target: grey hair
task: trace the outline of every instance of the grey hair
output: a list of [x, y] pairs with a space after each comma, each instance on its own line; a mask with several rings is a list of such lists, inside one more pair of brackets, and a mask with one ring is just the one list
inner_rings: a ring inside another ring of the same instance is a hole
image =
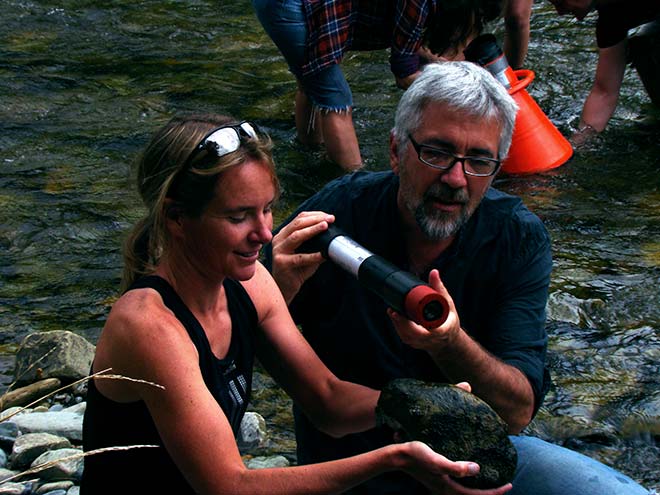
[[498, 157], [501, 161], [507, 156], [511, 143], [518, 106], [502, 84], [495, 79], [488, 71], [473, 63], [460, 61], [461, 62], [441, 62], [428, 64], [403, 95], [398, 105], [395, 117], [395, 124], [392, 131], [400, 149], [402, 144], [418, 127], [426, 105], [431, 102], [444, 104], [450, 108], [478, 118], [487, 119], [495, 118], [502, 126], [502, 130], [498, 149]]

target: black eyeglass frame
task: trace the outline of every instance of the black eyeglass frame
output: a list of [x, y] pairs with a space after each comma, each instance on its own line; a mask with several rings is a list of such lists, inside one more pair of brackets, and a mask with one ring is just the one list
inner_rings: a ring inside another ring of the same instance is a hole
[[[419, 160], [427, 166], [437, 170], [448, 171], [458, 162], [460, 162], [463, 171], [467, 176], [478, 177], [489, 177], [495, 175], [501, 167], [501, 161], [493, 158], [469, 156], [460, 156], [448, 151], [428, 145], [417, 143], [414, 139], [411, 134], [408, 134], [408, 138], [417, 153]], [[453, 158], [449, 165], [445, 166], [441, 166], [427, 162], [422, 157], [422, 152], [425, 148], [432, 151]], [[486, 162], [494, 165], [493, 170], [486, 174], [482, 174], [471, 172], [466, 169], [466, 161], [470, 160], [476, 160], [482, 162]]]

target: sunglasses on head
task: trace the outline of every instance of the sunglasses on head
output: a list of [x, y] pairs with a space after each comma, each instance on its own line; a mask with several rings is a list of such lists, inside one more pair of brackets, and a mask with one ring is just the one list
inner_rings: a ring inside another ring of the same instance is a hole
[[203, 151], [211, 152], [219, 158], [238, 150], [242, 143], [249, 139], [257, 139], [257, 126], [248, 122], [243, 122], [239, 124], [223, 126], [213, 130], [195, 147], [188, 160], [188, 165]]

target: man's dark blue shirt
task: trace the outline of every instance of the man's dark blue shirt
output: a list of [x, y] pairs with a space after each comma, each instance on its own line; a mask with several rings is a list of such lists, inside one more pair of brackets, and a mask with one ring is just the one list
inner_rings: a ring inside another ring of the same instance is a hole
[[[469, 221], [463, 226], [450, 246], [428, 269], [437, 268], [444, 284], [455, 303], [462, 328], [492, 354], [523, 372], [530, 381], [538, 409], [551, 380], [545, 368], [547, 340], [545, 329], [545, 308], [552, 265], [550, 239], [541, 221], [526, 208], [518, 198], [490, 188]], [[448, 381], [426, 352], [414, 349], [402, 343], [386, 312], [387, 306], [377, 295], [362, 287], [355, 277], [327, 260], [303, 286], [290, 306], [291, 312], [307, 339], [323, 361], [339, 378], [379, 389], [394, 378], [407, 377], [443, 382]], [[403, 269], [408, 269], [408, 257], [397, 203], [398, 177], [391, 172], [359, 172], [336, 179], [302, 204], [286, 223], [301, 211], [321, 210], [336, 215], [335, 224], [361, 245]], [[316, 462], [356, 454], [391, 442], [391, 432], [376, 431], [333, 439], [315, 430], [302, 414], [296, 413], [296, 428], [300, 463]], [[372, 493], [385, 493], [383, 485]], [[391, 478], [387, 483], [393, 488], [397, 483]], [[270, 265], [270, 250], [265, 264]], [[421, 276], [426, 282], [429, 272]]]

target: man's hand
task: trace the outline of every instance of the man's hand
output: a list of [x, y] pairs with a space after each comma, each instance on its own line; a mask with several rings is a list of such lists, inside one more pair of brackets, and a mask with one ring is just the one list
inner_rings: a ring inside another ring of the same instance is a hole
[[306, 241], [327, 229], [329, 224], [334, 222], [334, 216], [320, 211], [302, 212], [288, 224], [282, 228], [272, 241], [272, 275], [279, 287], [287, 303], [291, 302], [305, 281], [312, 276], [324, 260], [321, 252], [311, 253], [297, 253], [296, 250]]
[[447, 348], [451, 347], [452, 343], [461, 331], [459, 318], [454, 303], [445, 287], [441, 282], [438, 270], [431, 270], [429, 277], [429, 284], [445, 298], [449, 305], [449, 313], [446, 321], [439, 327], [428, 329], [409, 320], [391, 309], [388, 309], [388, 313], [402, 341], [409, 346], [435, 354]]

